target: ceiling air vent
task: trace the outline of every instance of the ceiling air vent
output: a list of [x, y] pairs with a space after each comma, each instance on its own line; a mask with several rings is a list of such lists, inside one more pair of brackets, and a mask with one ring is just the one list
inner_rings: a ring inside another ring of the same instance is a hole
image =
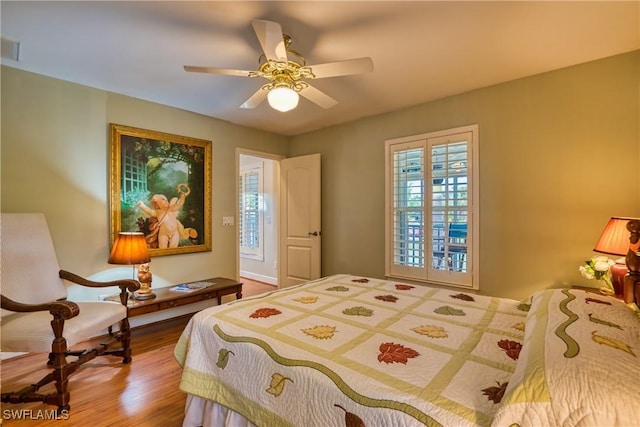
[[4, 37], [0, 37], [1, 43], [1, 57], [4, 59], [10, 59], [15, 61], [19, 61], [20, 42], [10, 39]]

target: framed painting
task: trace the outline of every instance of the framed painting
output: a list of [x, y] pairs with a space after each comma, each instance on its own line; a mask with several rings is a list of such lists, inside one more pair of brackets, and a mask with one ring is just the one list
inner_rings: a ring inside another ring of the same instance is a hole
[[110, 233], [112, 246], [120, 232], [142, 232], [145, 236], [151, 256], [160, 256], [207, 251], [211, 251], [211, 158], [212, 142], [193, 138], [115, 124], [110, 124]]

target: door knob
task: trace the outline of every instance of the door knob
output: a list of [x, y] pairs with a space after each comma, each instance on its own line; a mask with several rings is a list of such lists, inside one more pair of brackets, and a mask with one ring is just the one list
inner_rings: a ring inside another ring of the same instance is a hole
[[309, 232], [308, 235], [311, 236], [316, 236], [320, 235], [320, 232], [316, 231], [312, 232]]

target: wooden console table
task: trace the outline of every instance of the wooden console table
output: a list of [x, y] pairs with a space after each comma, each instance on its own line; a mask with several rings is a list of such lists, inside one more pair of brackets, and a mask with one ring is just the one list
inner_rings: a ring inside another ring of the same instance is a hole
[[[212, 284], [205, 288], [191, 292], [171, 291], [172, 286], [164, 288], [154, 288], [152, 290], [156, 297], [152, 299], [144, 300], [137, 300], [130, 298], [128, 302], [128, 316], [132, 317], [176, 307], [216, 298], [219, 306], [223, 295], [235, 294], [238, 299], [242, 299], [242, 282], [240, 282], [226, 278], [218, 277], [214, 278], [196, 281], [197, 282], [209, 282]], [[110, 300], [119, 301], [119, 296], [115, 295], [108, 298]]]

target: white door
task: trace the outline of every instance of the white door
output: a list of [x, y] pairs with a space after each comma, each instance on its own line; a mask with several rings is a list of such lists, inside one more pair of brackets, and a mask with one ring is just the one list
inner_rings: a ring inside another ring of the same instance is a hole
[[314, 154], [305, 156], [283, 159], [280, 163], [281, 176], [280, 197], [281, 227], [279, 287], [282, 288], [319, 278], [321, 273], [321, 205], [320, 154]]

